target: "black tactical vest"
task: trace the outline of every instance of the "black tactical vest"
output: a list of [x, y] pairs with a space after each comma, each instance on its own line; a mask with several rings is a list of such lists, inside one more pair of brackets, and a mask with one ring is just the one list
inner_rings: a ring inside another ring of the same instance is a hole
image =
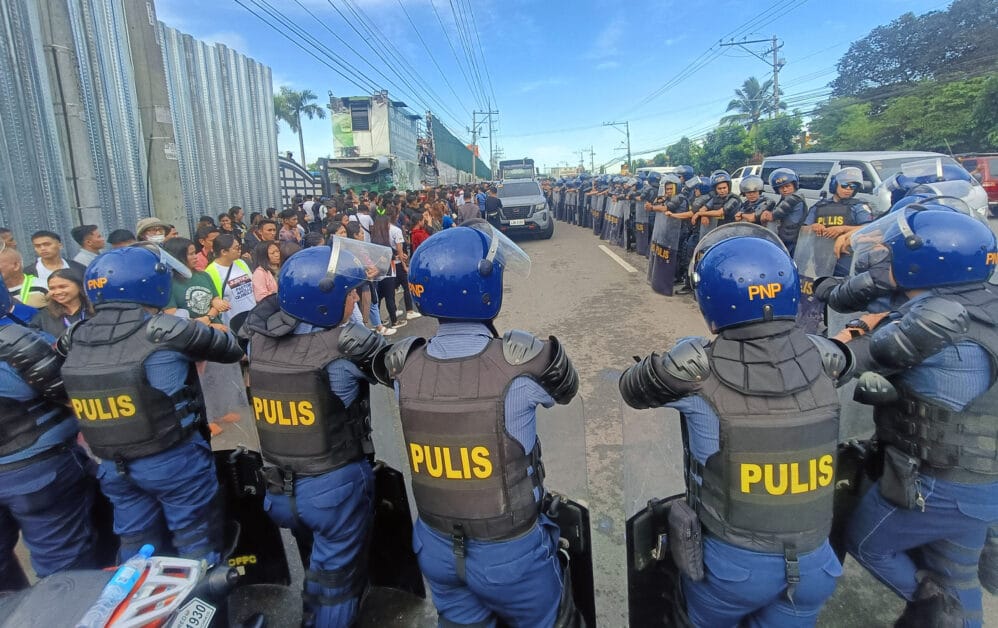
[[373, 452], [370, 442], [369, 392], [367, 382], [363, 383], [356, 399], [348, 408], [331, 390], [326, 366], [342, 357], [338, 345], [341, 327], [310, 334], [291, 335], [275, 338], [255, 333], [250, 340], [250, 376], [253, 411], [265, 460], [281, 468], [302, 475], [318, 475], [343, 466]]
[[837, 448], [839, 402], [833, 381], [824, 371], [819, 352], [805, 334], [787, 322], [777, 321], [723, 332], [710, 346], [711, 372], [699, 394], [709, 402], [720, 420], [720, 450], [702, 466], [690, 457], [690, 470], [702, 477], [702, 484], [688, 477], [687, 484], [701, 521], [712, 534], [727, 542], [755, 551], [787, 554], [788, 550], [804, 553], [815, 549], [827, 540], [832, 520], [835, 457]]
[[814, 207], [816, 211], [816, 216], [815, 223], [829, 227], [836, 226], [849, 226], [853, 225], [851, 206], [852, 204], [847, 201], [836, 201], [832, 199], [824, 199], [817, 202]]
[[413, 493], [421, 520], [444, 534], [453, 534], [457, 528], [467, 538], [490, 540], [509, 538], [530, 530], [537, 518], [540, 507], [533, 494], [536, 487], [543, 496], [543, 467], [540, 460], [540, 441], [530, 453], [507, 432], [505, 421], [505, 395], [512, 381], [519, 376], [539, 376], [551, 359], [549, 341], [537, 357], [519, 366], [510, 365], [503, 355], [503, 340], [493, 338], [482, 353], [464, 358], [443, 360], [430, 357], [422, 347], [410, 355], [397, 379], [400, 389], [400, 414], [412, 475]]
[[[975, 286], [949, 289], [936, 293], [964, 305], [970, 315], [970, 325], [966, 339], [975, 342], [988, 352], [991, 362], [991, 386], [984, 394], [974, 400], [962, 411], [956, 412], [916, 393], [902, 384], [899, 377], [891, 379], [899, 393], [900, 401], [892, 405], [876, 407], [874, 415], [879, 438], [923, 462], [922, 470], [942, 479], [963, 483], [989, 483], [998, 481], [998, 379], [998, 295], [992, 286]], [[910, 305], [899, 308], [900, 313], [908, 312]]]
[[93, 317], [79, 324], [72, 333], [72, 346], [61, 370], [66, 390], [86, 441], [95, 455], [103, 459], [125, 461], [147, 456], [167, 450], [186, 438], [197, 428], [198, 418], [188, 427], [181, 426], [181, 419], [203, 409], [200, 386], [193, 364], [190, 363], [185, 387], [171, 396], [151, 385], [146, 378], [144, 362], [152, 353], [162, 350], [179, 350], [174, 346], [157, 344], [147, 338], [145, 311], [139, 306], [113, 304], [102, 306]]
[[[807, 213], [806, 205], [802, 197], [795, 193], [783, 198], [776, 203], [776, 207], [785, 204], [786, 208], [785, 214], [778, 224], [777, 233], [778, 237], [785, 243], [795, 243], [799, 237], [799, 232]], [[803, 209], [796, 218], [790, 220], [790, 216], [798, 205], [804, 205]]]

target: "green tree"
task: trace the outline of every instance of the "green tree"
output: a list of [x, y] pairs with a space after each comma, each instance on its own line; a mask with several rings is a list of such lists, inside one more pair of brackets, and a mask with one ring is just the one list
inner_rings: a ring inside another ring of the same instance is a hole
[[693, 152], [694, 146], [691, 140], [687, 137], [683, 136], [679, 141], [667, 147], [666, 154], [670, 164], [675, 165], [692, 165], [694, 161], [693, 156]]
[[980, 96], [971, 113], [972, 126], [977, 130], [980, 137], [983, 141], [980, 150], [992, 150], [998, 147], [998, 75], [993, 75], [983, 84]]
[[775, 104], [773, 94], [773, 83], [771, 79], [760, 84], [756, 77], [750, 77], [743, 82], [742, 87], [735, 90], [735, 98], [729, 102], [726, 111], [736, 111], [737, 113], [723, 117], [720, 121], [721, 126], [732, 124], [740, 124], [750, 128], [758, 124], [762, 117], [774, 112], [778, 109], [786, 109], [785, 104], [781, 103], [778, 108]]
[[301, 125], [302, 116], [312, 119], [317, 118], [324, 119], [326, 114], [322, 107], [313, 103], [318, 97], [310, 90], [295, 91], [286, 86], [282, 86], [278, 94], [274, 95], [274, 103], [275, 117], [280, 121], [284, 121], [299, 138], [300, 148], [299, 163], [306, 164], [304, 149], [303, 131]]
[[871, 116], [871, 104], [851, 98], [835, 98], [821, 105], [809, 125], [815, 143], [814, 149], [823, 151], [888, 149], [884, 146], [878, 146], [878, 126]]
[[780, 115], [772, 119], [760, 121], [749, 133], [750, 145], [763, 156], [796, 153], [800, 145], [800, 139], [802, 120], [799, 111], [795, 111], [793, 115]]
[[721, 168], [731, 171], [745, 164], [752, 154], [747, 131], [742, 126], [734, 124], [719, 127], [707, 134], [699, 152], [694, 157], [694, 166], [697, 171], [706, 174]]
[[666, 153], [658, 153], [654, 155], [652, 161], [652, 165], [660, 167], [665, 166], [669, 164], [669, 160]]

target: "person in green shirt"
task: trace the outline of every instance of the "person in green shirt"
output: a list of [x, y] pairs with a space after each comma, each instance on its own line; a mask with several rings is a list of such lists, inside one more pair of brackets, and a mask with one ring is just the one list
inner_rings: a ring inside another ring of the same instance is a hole
[[191, 272], [191, 277], [187, 279], [174, 272], [171, 298], [165, 310], [186, 310], [191, 318], [220, 329], [225, 328], [220, 317], [221, 313], [229, 309], [229, 304], [218, 295], [211, 277], [206, 272], [195, 270], [196, 257], [196, 248], [192, 241], [178, 237], [164, 242], [163, 247], [169, 254], [186, 264]]

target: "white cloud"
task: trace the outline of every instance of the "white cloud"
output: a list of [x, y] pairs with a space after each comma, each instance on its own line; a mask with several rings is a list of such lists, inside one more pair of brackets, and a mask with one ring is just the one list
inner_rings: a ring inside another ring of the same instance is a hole
[[550, 78], [548, 79], [544, 79], [526, 82], [519, 85], [518, 90], [521, 93], [528, 93], [546, 87], [565, 84], [565, 78]]
[[592, 48], [586, 53], [586, 57], [592, 59], [604, 59], [618, 55], [618, 46], [624, 33], [624, 23], [622, 18], [617, 17], [607, 24], [597, 36]]
[[620, 63], [616, 61], [605, 61], [596, 65], [595, 68], [597, 70], [607, 70], [616, 68], [620, 66]]
[[198, 38], [204, 41], [222, 44], [227, 46], [249, 57], [253, 56], [250, 52], [250, 46], [247, 40], [242, 34], [232, 31], [221, 31], [198, 36]]

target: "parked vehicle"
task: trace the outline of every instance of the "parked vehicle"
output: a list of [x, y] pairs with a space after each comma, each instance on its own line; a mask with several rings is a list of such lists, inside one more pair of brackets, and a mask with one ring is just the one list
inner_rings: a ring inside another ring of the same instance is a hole
[[998, 153], [986, 153], [984, 154], [975, 154], [957, 155], [956, 158], [961, 164], [982, 186], [987, 194], [990, 213], [993, 217], [998, 217]]
[[[863, 186], [857, 197], [869, 203], [875, 216], [885, 214], [891, 207], [889, 192], [882, 188], [874, 195], [874, 190], [885, 180], [899, 172], [903, 164], [932, 158], [941, 159], [943, 164], [958, 164], [953, 158], [938, 153], [909, 151], [859, 151], [847, 152], [803, 153], [768, 157], [763, 162], [761, 176], [765, 182], [764, 193], [775, 201], [779, 196], [769, 185], [768, 180], [771, 173], [778, 168], [790, 168], [796, 172], [800, 180], [799, 192], [809, 206], [828, 193], [828, 186], [831, 176], [844, 167], [857, 167], [864, 174]], [[988, 208], [987, 192], [975, 182], [970, 207], [981, 220], [985, 220]]]
[[762, 164], [756, 164], [754, 165], [747, 165], [737, 169], [732, 174], [731, 190], [737, 194], [739, 191], [739, 187], [741, 180], [748, 176], [759, 175], [762, 171]]
[[533, 159], [525, 158], [521, 159], [500, 161], [498, 165], [499, 175], [500, 180], [515, 180], [524, 179], [531, 180], [535, 179], [536, 175], [535, 165]]
[[531, 180], [504, 181], [498, 188], [497, 194], [503, 205], [498, 218], [498, 226], [501, 231], [510, 235], [525, 234], [532, 234], [544, 239], [552, 238], [554, 231], [554, 219], [538, 182]]

